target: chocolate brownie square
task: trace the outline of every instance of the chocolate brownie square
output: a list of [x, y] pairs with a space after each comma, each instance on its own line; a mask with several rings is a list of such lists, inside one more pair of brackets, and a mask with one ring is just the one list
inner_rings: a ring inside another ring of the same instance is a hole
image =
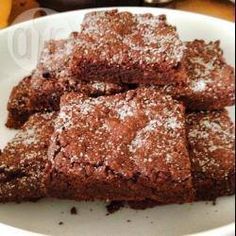
[[99, 80], [117, 83], [139, 83], [165, 85], [167, 84], [186, 81], [186, 74], [185, 69], [182, 65], [182, 61], [186, 47], [179, 37], [175, 27], [168, 24], [165, 15], [155, 16], [151, 14], [134, 14], [127, 12], [120, 12], [115, 9], [110, 11], [101, 11], [91, 12], [86, 15], [82, 24], [82, 29], [81, 33], [74, 33], [66, 47], [71, 54], [68, 60], [69, 70], [72, 75], [82, 77], [86, 80]]
[[180, 84], [165, 86], [164, 91], [168, 94], [172, 95], [175, 99], [178, 99], [184, 102], [188, 110], [199, 110], [197, 111], [206, 110], [215, 110], [222, 109], [227, 106], [235, 105], [235, 77], [234, 68], [227, 64], [223, 55], [223, 51], [220, 47], [220, 41], [206, 43], [204, 40], [196, 40], [191, 42], [186, 43], [187, 50], [185, 54], [185, 66], [187, 70], [188, 79], [187, 80], [187, 85]]
[[220, 196], [231, 195], [235, 193], [235, 159], [234, 126], [231, 121], [226, 110], [221, 111], [192, 113], [187, 116], [187, 131], [188, 135], [189, 149], [192, 165], [193, 182], [197, 193], [196, 200], [214, 200]]
[[12, 128], [20, 128], [28, 119], [33, 113], [41, 112], [58, 111], [59, 109], [60, 97], [66, 92], [74, 91], [86, 94], [90, 96], [94, 96], [107, 95], [118, 93], [127, 90], [127, 86], [125, 85], [101, 82], [87, 82], [80, 80], [77, 81], [72, 78], [66, 77], [53, 77], [54, 75], [46, 71], [47, 70], [37, 68], [32, 74], [32, 75], [25, 78], [15, 87], [13, 89], [11, 93], [8, 104], [8, 109], [9, 113], [7, 123], [7, 127]]
[[0, 202], [6, 202], [13, 201], [18, 202], [31, 200], [32, 201], [45, 197], [47, 192], [44, 179], [46, 178], [45, 168], [48, 161], [47, 154], [50, 138], [54, 130], [54, 121], [56, 114], [52, 113], [48, 114], [36, 114], [29, 119], [29, 120], [17, 134], [13, 140], [8, 143], [8, 144], [0, 155]]
[[[192, 164], [192, 170], [193, 182], [196, 194], [195, 199], [196, 201], [205, 200], [216, 200], [217, 197], [229, 195], [233, 195], [235, 192], [235, 159], [234, 126], [231, 121], [226, 110], [221, 111], [203, 112], [197, 112], [188, 114], [186, 123], [189, 146], [189, 153]], [[157, 206], [159, 203], [152, 200], [148, 199], [144, 201], [129, 201], [128, 203], [131, 208], [138, 209], [144, 209]]]
[[163, 204], [172, 203], [180, 203], [192, 201], [193, 197], [193, 189], [191, 179], [191, 167], [187, 149], [185, 127], [184, 107], [169, 96], [164, 96], [154, 89], [145, 89], [131, 90], [126, 93], [106, 97], [90, 98], [81, 94], [72, 93], [62, 96], [60, 112], [56, 122], [55, 132], [52, 138], [52, 143], [49, 149], [49, 157], [51, 164], [48, 168], [50, 174], [48, 191], [50, 196], [55, 197], [78, 200], [136, 200], [153, 199]]

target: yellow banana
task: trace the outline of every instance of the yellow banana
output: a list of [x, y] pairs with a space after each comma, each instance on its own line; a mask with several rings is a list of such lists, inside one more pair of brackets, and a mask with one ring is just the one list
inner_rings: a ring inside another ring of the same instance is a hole
[[12, 0], [0, 0], [0, 28], [3, 28], [7, 26], [8, 22], [8, 18], [10, 14], [12, 5]]

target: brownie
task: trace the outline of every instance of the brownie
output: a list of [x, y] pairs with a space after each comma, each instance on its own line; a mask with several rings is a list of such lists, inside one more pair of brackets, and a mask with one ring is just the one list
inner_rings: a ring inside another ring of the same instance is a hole
[[100, 11], [91, 12], [86, 15], [82, 24], [81, 34], [72, 34], [72, 38], [77, 42], [73, 50], [72, 57], [70, 62], [72, 74], [77, 75], [83, 75], [85, 79], [100, 80], [107, 79], [108, 82], [139, 83], [164, 85], [177, 82], [182, 82], [186, 81], [186, 76], [185, 69], [181, 63], [185, 49], [185, 45], [179, 38], [176, 28], [168, 24], [165, 15], [155, 16], [151, 14], [134, 14], [127, 12], [120, 12], [116, 10]]
[[204, 40], [193, 40], [195, 41], [185, 43], [187, 48], [184, 59], [188, 77], [187, 81], [187, 85], [180, 84], [165, 86], [164, 91], [175, 98], [184, 102], [188, 110], [196, 111], [207, 110], [217, 110], [222, 109], [227, 106], [235, 105], [235, 77], [234, 68], [227, 64], [223, 55], [223, 51], [220, 47], [220, 41], [206, 43]]
[[8, 116], [6, 126], [10, 128], [20, 128], [28, 119], [33, 112], [31, 97], [32, 97], [30, 86], [31, 80], [31, 76], [28, 76], [23, 79], [19, 84], [12, 89], [11, 94], [9, 98], [7, 108], [8, 112]]
[[73, 40], [69, 39], [65, 40], [50, 40], [45, 42], [41, 53], [38, 62], [36, 69], [37, 74], [43, 75], [43, 77], [50, 78], [67, 78], [71, 77], [69, 71], [69, 67], [68, 63], [72, 53], [73, 46], [75, 43]]
[[50, 138], [54, 129], [54, 123], [53, 121], [56, 115], [52, 113], [53, 114], [36, 114], [29, 119], [29, 120], [16, 135], [14, 139], [8, 143], [2, 153], [0, 153], [0, 202], [6, 202], [13, 201], [17, 202], [26, 201], [34, 201], [46, 196], [46, 188], [44, 179], [46, 175], [45, 168], [48, 161], [47, 154]]
[[[192, 165], [193, 184], [195, 189], [195, 200], [197, 201], [206, 200], [215, 201], [217, 197], [231, 195], [235, 194], [235, 159], [234, 126], [231, 121], [226, 110], [221, 110], [223, 111], [199, 112], [191, 113], [187, 115], [187, 132], [189, 147], [189, 153]], [[148, 199], [144, 201], [129, 201], [128, 204], [131, 208], [138, 209], [144, 209], [161, 205], [158, 202]]]
[[79, 200], [125, 200], [129, 201], [149, 199], [155, 200], [164, 204], [190, 202], [193, 198], [193, 190], [191, 178], [191, 166], [186, 143], [184, 107], [169, 96], [164, 96], [154, 89], [145, 89], [131, 90], [126, 93], [106, 97], [90, 98], [82, 94], [72, 93], [62, 96], [60, 112], [56, 122], [55, 132], [52, 138], [52, 143], [49, 149], [49, 158], [51, 163], [48, 167], [50, 177], [48, 181], [48, 190], [51, 197]]
[[33, 113], [41, 112], [58, 111], [59, 109], [60, 98], [65, 92], [74, 91], [87, 94], [87, 95], [92, 96], [109, 95], [114, 93], [118, 93], [127, 90], [127, 86], [125, 85], [101, 82], [87, 82], [80, 80], [76, 81], [75, 79], [67, 77], [53, 77], [56, 75], [50, 73], [44, 68], [37, 68], [32, 74], [32, 75], [25, 78], [15, 87], [13, 88], [8, 104], [8, 109], [9, 113], [7, 123], [7, 127], [12, 128], [20, 128], [28, 119]]
[[195, 188], [197, 191], [196, 200], [214, 200], [220, 196], [231, 195], [235, 193], [235, 161], [234, 126], [230, 119], [226, 110], [221, 111], [192, 113], [187, 116], [187, 124], [190, 158], [191, 156], [193, 181]]

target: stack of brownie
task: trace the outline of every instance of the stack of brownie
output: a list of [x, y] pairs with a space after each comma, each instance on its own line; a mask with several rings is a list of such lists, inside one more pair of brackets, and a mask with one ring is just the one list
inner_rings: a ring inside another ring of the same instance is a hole
[[86, 15], [82, 24], [81, 31], [72, 33], [67, 40], [52, 40], [46, 43], [37, 66], [30, 76], [23, 79], [12, 91], [8, 105], [9, 116], [6, 126], [21, 130], [0, 154], [0, 202], [36, 200], [45, 197], [52, 197], [82, 201], [100, 200], [119, 201], [127, 201], [133, 207], [146, 207], [159, 204], [184, 203], [201, 200], [215, 200], [218, 196], [232, 195], [235, 191], [234, 127], [224, 107], [234, 105], [234, 69], [226, 63], [219, 42], [205, 42], [201, 39], [190, 42], [182, 42], [179, 37], [176, 28], [168, 24], [165, 16], [154, 16], [150, 14], [138, 15], [114, 10], [108, 11], [92, 12]]

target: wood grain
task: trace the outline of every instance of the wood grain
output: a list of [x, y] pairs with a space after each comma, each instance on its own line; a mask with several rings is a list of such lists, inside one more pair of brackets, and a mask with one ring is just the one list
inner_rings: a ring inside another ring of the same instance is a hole
[[[176, 0], [176, 9], [205, 14], [225, 19], [231, 21], [235, 21], [235, 11], [234, 4], [232, 3], [228, 0]], [[14, 19], [23, 12], [33, 8], [39, 7], [39, 5], [36, 0], [13, 0], [13, 5], [12, 12], [10, 18], [10, 22], [13, 22]]]

